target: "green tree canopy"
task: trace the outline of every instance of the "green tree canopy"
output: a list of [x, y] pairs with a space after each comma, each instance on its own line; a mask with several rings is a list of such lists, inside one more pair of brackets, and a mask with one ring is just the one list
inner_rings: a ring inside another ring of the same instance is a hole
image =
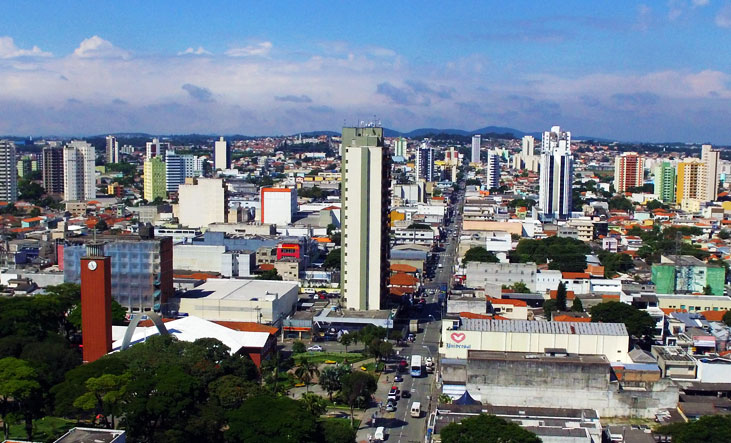
[[317, 424], [316, 419], [307, 409], [304, 403], [285, 397], [258, 396], [247, 399], [242, 406], [227, 414], [229, 428], [225, 431], [226, 442], [257, 443], [267, 443], [271, 442], [294, 443], [309, 441], [317, 441]]
[[359, 407], [367, 405], [377, 388], [377, 384], [375, 378], [366, 372], [358, 371], [345, 375], [342, 379], [341, 395], [345, 403], [350, 407], [351, 425], [353, 425], [353, 414], [355, 407]]
[[572, 304], [571, 311], [574, 312], [584, 312], [582, 300], [578, 297], [575, 297]]
[[20, 412], [26, 419], [26, 430], [31, 429], [28, 432], [28, 438], [32, 440], [32, 421], [29, 429], [28, 424], [28, 418], [32, 419], [32, 412], [33, 414], [31, 399], [37, 394], [41, 387], [37, 379], [37, 374], [35, 370], [28, 362], [12, 357], [7, 357], [0, 360], [0, 418], [2, 418], [4, 435], [7, 441], [9, 434], [9, 427], [8, 416], [11, 412], [16, 411]]
[[609, 204], [608, 205], [610, 210], [615, 210], [630, 211], [634, 210], [634, 203], [628, 199], [624, 197], [620, 196], [616, 196], [609, 200]]
[[260, 280], [277, 280], [281, 281], [282, 277], [278, 272], [276, 268], [268, 270], [267, 270], [260, 272], [256, 278]]
[[603, 250], [599, 255], [599, 259], [604, 267], [604, 274], [606, 278], [612, 278], [618, 273], [625, 273], [634, 268], [634, 261], [630, 255], [623, 253], [611, 253]]
[[499, 263], [499, 259], [492, 253], [486, 250], [486, 248], [479, 246], [469, 249], [465, 254], [463, 261], [463, 263], [473, 262], [494, 263]]
[[440, 435], [443, 443], [540, 443], [541, 440], [534, 434], [524, 429], [514, 422], [509, 422], [493, 415], [480, 414], [479, 416], [464, 419], [459, 423], [451, 423], [441, 430]]
[[727, 415], [711, 415], [709, 416], [704, 416], [695, 421], [675, 423], [659, 427], [656, 432], [662, 435], [671, 435], [674, 443], [723, 443], [731, 441], [731, 416]]
[[651, 336], [655, 326], [655, 322], [647, 312], [642, 311], [635, 307], [621, 302], [611, 301], [593, 306], [590, 310], [590, 314], [593, 322], [616, 323], [624, 323], [629, 334], [639, 338], [646, 338]]
[[556, 295], [556, 306], [558, 311], [567, 311], [567, 292], [565, 284], [564, 285], [563, 281], [558, 284]]
[[522, 263], [533, 262], [539, 264], [543, 264], [550, 261], [549, 268], [560, 270], [563, 272], [583, 272], [586, 268], [586, 254], [591, 253], [591, 248], [583, 242], [575, 239], [563, 237], [554, 237], [556, 236], [543, 239], [521, 239], [516, 248], [511, 254], [511, 262], [518, 262]]
[[341, 269], [341, 248], [333, 248], [328, 254], [324, 260], [323, 267], [327, 269]]

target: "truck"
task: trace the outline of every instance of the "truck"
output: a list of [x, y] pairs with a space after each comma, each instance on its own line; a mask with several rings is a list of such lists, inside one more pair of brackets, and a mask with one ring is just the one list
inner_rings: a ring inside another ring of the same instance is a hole
[[411, 319], [409, 325], [409, 332], [415, 334], [419, 332], [419, 320], [417, 319]]

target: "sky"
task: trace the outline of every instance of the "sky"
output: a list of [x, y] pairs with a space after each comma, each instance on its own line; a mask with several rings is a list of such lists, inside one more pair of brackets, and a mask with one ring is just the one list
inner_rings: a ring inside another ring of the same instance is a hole
[[506, 126], [533, 133], [559, 125], [575, 134], [631, 141], [707, 142], [731, 145], [731, 0], [604, 1], [373, 1], [363, 2], [302, 0], [261, 2], [219, 1], [194, 2], [185, 0], [36, 2], [0, 1], [0, 135], [86, 135], [124, 132], [270, 135], [334, 129], [376, 119], [386, 127], [404, 131], [425, 127], [473, 130], [487, 126]]

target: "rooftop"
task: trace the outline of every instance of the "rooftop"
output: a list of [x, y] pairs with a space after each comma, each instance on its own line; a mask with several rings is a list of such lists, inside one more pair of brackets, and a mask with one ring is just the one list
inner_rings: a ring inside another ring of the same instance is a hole
[[602, 323], [594, 322], [590, 323], [576, 322], [559, 322], [516, 320], [503, 320], [499, 321], [482, 319], [475, 319], [463, 318], [462, 323], [461, 330], [471, 331], [494, 332], [541, 333], [548, 334], [572, 334], [595, 335], [628, 336], [625, 325], [621, 323]]
[[214, 279], [210, 278], [194, 289], [186, 292], [182, 298], [206, 298], [210, 300], [229, 300], [256, 301], [261, 298], [272, 301], [278, 297], [284, 295], [290, 291], [297, 289], [298, 284], [294, 282], [267, 280], [243, 279]]
[[581, 364], [604, 365], [609, 366], [609, 362], [605, 355], [565, 354], [561, 356], [553, 356], [542, 353], [509, 352], [501, 351], [492, 351], [468, 350], [468, 361], [473, 360], [488, 360], [511, 361], [515, 362], [519, 361], [552, 362], [567, 364]]
[[56, 443], [111, 443], [124, 440], [124, 436], [125, 432], [120, 430], [110, 430], [87, 428], [73, 428], [57, 440]]

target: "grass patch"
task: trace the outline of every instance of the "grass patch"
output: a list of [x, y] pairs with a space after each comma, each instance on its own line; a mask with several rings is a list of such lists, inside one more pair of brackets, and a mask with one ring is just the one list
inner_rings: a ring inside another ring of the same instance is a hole
[[355, 363], [363, 360], [367, 357], [360, 353], [329, 352], [307, 352], [293, 355], [296, 364], [299, 364], [304, 357], [310, 362], [317, 364], [321, 364], [328, 360], [337, 362], [338, 363], [344, 363], [346, 359], [348, 363]]
[[[350, 426], [350, 418], [328, 417], [323, 417], [319, 420], [326, 421], [337, 422], [341, 422], [349, 426]], [[357, 430], [360, 426], [361, 420], [357, 419], [355, 419], [354, 418], [353, 429]]]
[[[33, 421], [33, 441], [45, 441], [52, 442], [56, 440], [67, 431], [72, 428], [78, 423], [74, 420], [69, 420], [58, 417], [47, 416]], [[27, 434], [25, 431], [25, 424], [22, 420], [11, 425], [10, 429], [9, 438], [14, 439], [23, 440], [27, 439]]]

